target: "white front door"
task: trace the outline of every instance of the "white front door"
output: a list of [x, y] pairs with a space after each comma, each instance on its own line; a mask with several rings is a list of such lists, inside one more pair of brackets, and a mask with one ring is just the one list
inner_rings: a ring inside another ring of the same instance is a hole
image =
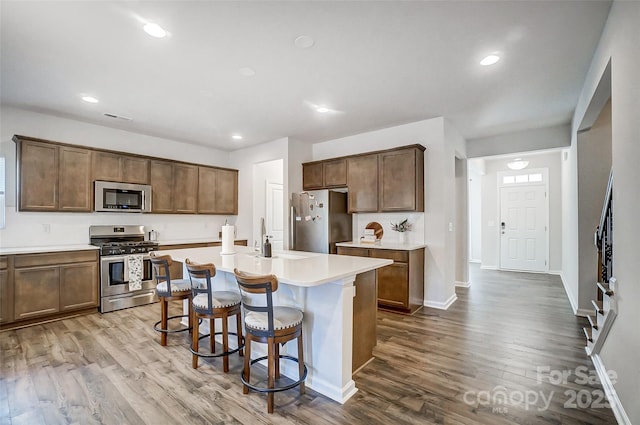
[[267, 182], [266, 187], [266, 211], [265, 224], [267, 235], [271, 236], [270, 241], [272, 245], [272, 250], [282, 250], [283, 248], [284, 229], [283, 190], [283, 185], [279, 183], [273, 183]]
[[502, 269], [543, 272], [548, 270], [547, 261], [547, 219], [548, 215], [545, 184], [504, 187], [500, 189], [501, 214], [500, 220], [501, 256], [500, 265]]

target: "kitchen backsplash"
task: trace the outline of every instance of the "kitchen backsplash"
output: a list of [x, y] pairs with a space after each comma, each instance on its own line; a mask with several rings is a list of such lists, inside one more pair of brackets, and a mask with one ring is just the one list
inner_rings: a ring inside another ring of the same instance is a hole
[[367, 224], [371, 222], [377, 222], [383, 227], [383, 236], [382, 241], [396, 243], [400, 241], [400, 237], [399, 233], [391, 229], [393, 223], [400, 223], [406, 218], [412, 226], [411, 230], [407, 232], [407, 242], [414, 243], [424, 243], [424, 213], [420, 212], [408, 212], [406, 213], [369, 213], [353, 214], [353, 240], [358, 241], [364, 234], [364, 230]]

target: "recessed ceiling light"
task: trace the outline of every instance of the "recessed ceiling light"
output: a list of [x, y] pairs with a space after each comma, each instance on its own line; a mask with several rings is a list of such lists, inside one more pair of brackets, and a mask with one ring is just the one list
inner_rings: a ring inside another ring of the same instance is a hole
[[480, 62], [481, 65], [486, 66], [492, 65], [496, 63], [500, 60], [499, 56], [495, 54], [491, 54], [482, 59]]
[[143, 28], [146, 33], [153, 37], [158, 38], [164, 38], [167, 34], [166, 30], [165, 30], [159, 25], [158, 24], [150, 22], [145, 24]]
[[325, 106], [318, 106], [316, 109], [316, 111], [320, 113], [324, 113], [329, 112], [329, 108], [328, 108]]
[[100, 101], [96, 98], [92, 96], [87, 96], [89, 95], [82, 97], [82, 100], [88, 103], [94, 103], [94, 104], [99, 102]]
[[232, 138], [235, 140], [241, 140], [244, 138], [241, 135], [235, 134], [231, 136], [233, 137]]
[[255, 75], [255, 70], [249, 67], [243, 67], [238, 70], [240, 74], [241, 75], [247, 77], [251, 77]]
[[314, 45], [314, 41], [313, 38], [307, 35], [300, 35], [295, 39], [294, 43], [296, 47], [304, 49], [312, 47]]

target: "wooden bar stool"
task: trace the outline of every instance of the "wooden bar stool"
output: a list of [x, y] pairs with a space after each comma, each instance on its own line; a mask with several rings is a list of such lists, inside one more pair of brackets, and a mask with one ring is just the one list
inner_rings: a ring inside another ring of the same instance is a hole
[[[242, 334], [241, 301], [240, 294], [230, 291], [213, 291], [211, 279], [215, 276], [216, 272], [214, 264], [194, 264], [188, 258], [185, 262], [191, 280], [193, 312], [193, 322], [194, 330], [192, 334], [192, 343], [190, 349], [192, 353], [192, 368], [198, 368], [198, 357], [210, 358], [217, 357], [223, 357], [223, 372], [229, 372], [229, 355], [238, 352], [239, 356], [243, 356], [244, 339]], [[210, 333], [202, 336], [199, 335], [199, 321], [208, 317], [210, 326]], [[199, 340], [210, 337], [210, 353], [199, 353]], [[223, 352], [218, 354], [215, 353], [215, 335], [222, 335]], [[237, 333], [228, 332], [228, 318], [236, 315], [236, 321]], [[229, 334], [237, 336], [238, 348], [229, 350], [228, 338]], [[222, 319], [222, 332], [215, 332], [215, 319]], [[199, 284], [195, 279], [201, 280]]]
[[[302, 335], [303, 313], [298, 309], [290, 307], [274, 306], [272, 294], [278, 289], [278, 282], [277, 277], [273, 275], [253, 276], [234, 269], [235, 276], [242, 296], [242, 304], [245, 314], [245, 337], [246, 341], [244, 366], [241, 378], [243, 385], [243, 393], [248, 395], [249, 389], [263, 393], [267, 393], [267, 401], [268, 413], [273, 413], [274, 407], [274, 393], [287, 390], [299, 386], [301, 395], [305, 393], [305, 382], [307, 371], [303, 357], [303, 340]], [[287, 385], [275, 387], [275, 380], [280, 378], [280, 358], [298, 362], [299, 380]], [[263, 360], [267, 360], [268, 368], [268, 384], [266, 388], [250, 384], [250, 369], [252, 365]], [[279, 345], [287, 342], [297, 338], [298, 358], [286, 355], [280, 355]], [[253, 341], [267, 344], [268, 355], [251, 360], [251, 345]], [[258, 301], [256, 294], [264, 294], [264, 302]]]
[[[181, 279], [170, 280], [170, 267], [173, 262], [170, 255], [158, 256], [153, 250], [150, 254], [150, 260], [153, 266], [156, 283], [156, 291], [160, 300], [161, 312], [161, 320], [154, 324], [154, 329], [161, 334], [160, 342], [162, 346], [167, 346], [167, 335], [171, 333], [175, 333], [187, 331], [191, 331], [193, 319], [191, 304], [191, 284], [189, 280]], [[168, 317], [168, 301], [184, 300], [189, 299], [189, 315], [179, 315]], [[189, 326], [172, 330], [168, 329], [168, 321], [174, 319], [180, 319], [184, 317], [188, 317]]]

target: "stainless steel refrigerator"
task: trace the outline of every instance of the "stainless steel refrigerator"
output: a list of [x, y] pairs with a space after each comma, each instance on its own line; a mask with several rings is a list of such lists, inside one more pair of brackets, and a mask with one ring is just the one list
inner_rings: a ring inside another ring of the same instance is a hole
[[328, 190], [317, 190], [297, 193], [292, 193], [290, 217], [291, 217], [290, 245], [291, 249], [301, 251], [336, 254], [336, 242], [352, 241], [352, 216], [347, 211], [347, 193]]

